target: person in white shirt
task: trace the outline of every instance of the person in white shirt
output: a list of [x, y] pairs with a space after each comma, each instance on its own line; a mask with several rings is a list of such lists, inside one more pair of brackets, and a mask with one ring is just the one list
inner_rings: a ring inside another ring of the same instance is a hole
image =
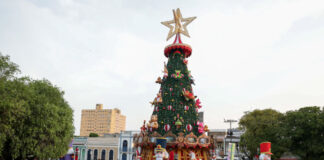
[[188, 156], [189, 154], [190, 160], [196, 160], [196, 156], [194, 152], [191, 150], [190, 149]]

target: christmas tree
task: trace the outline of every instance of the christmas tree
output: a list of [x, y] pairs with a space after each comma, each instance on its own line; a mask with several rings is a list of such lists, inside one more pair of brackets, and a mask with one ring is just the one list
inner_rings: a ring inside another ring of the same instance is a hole
[[190, 37], [189, 36], [186, 26], [193, 21], [196, 17], [183, 18], [179, 9], [176, 11], [173, 10], [174, 16], [174, 20], [163, 22], [161, 23], [170, 28], [167, 40], [176, 35], [175, 39], [173, 43], [165, 47], [164, 54], [168, 59], [167, 63], [164, 63], [163, 76], [157, 78], [156, 83], [160, 84], [160, 89], [157, 95], [151, 103], [154, 108], [150, 121], [146, 124], [145, 120], [141, 130], [141, 134], [134, 138], [135, 145], [139, 147], [138, 153], [145, 159], [152, 159], [154, 154], [153, 148], [156, 146], [156, 139], [160, 137], [165, 137], [167, 144], [166, 148], [168, 151], [173, 150], [177, 153], [180, 158], [186, 159], [189, 153], [188, 149], [192, 149], [200, 159], [207, 159], [208, 155], [208, 147], [211, 147], [211, 139], [205, 133], [209, 128], [198, 121], [198, 111], [201, 107], [200, 100], [195, 95], [192, 88], [194, 84], [194, 80], [187, 66], [188, 60], [192, 52], [191, 46], [186, 44], [182, 43], [180, 34]]

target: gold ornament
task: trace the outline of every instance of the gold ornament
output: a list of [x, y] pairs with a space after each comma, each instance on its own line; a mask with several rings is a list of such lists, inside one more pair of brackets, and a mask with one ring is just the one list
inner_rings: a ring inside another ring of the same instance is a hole
[[[167, 39], [168, 40], [176, 34], [182, 34], [188, 37], [190, 37], [187, 29], [187, 25], [191, 23], [196, 17], [192, 17], [184, 18], [182, 16], [179, 7], [176, 11], [174, 9], [173, 12], [174, 19], [173, 20], [161, 22], [162, 24], [166, 26], [170, 29], [168, 34]], [[173, 24], [174, 24], [174, 26], [170, 25]], [[184, 23], [184, 24], [181, 23], [185, 22]]]

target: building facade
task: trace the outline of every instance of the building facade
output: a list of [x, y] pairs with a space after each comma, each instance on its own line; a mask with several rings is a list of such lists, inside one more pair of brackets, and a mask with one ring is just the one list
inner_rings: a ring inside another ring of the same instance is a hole
[[78, 150], [76, 149], [77, 147], [79, 151], [78, 154], [79, 160], [118, 160], [119, 137], [119, 134], [109, 134], [111, 135], [106, 135], [102, 137], [74, 137], [73, 146], [74, 151]]
[[208, 133], [208, 135], [213, 136], [215, 147], [216, 145], [215, 154], [217, 155], [217, 159], [224, 159], [225, 154], [224, 149], [225, 151], [225, 138], [227, 134], [227, 130], [225, 129], [210, 129]]
[[246, 156], [244, 154], [240, 152], [239, 144], [240, 140], [240, 137], [244, 132], [240, 130], [236, 129], [231, 129], [233, 130], [227, 129], [210, 129], [210, 132], [209, 130], [208, 135], [212, 135], [214, 140], [214, 143], [216, 146], [215, 152], [217, 156], [217, 160], [222, 160], [228, 156], [228, 151], [229, 143], [235, 143], [235, 150], [234, 159], [239, 159]]
[[125, 130], [126, 122], [126, 116], [122, 115], [120, 110], [116, 108], [112, 109], [103, 109], [103, 105], [101, 104], [97, 104], [95, 109], [86, 109], [82, 110], [81, 121], [80, 136], [89, 136], [90, 133], [96, 133], [100, 136], [104, 136], [102, 135], [107, 134], [119, 133], [124, 130]]
[[119, 160], [134, 160], [135, 154], [136, 156], [136, 151], [133, 145], [133, 138], [135, 134], [139, 134], [141, 132], [139, 131], [123, 131], [120, 133], [119, 146]]

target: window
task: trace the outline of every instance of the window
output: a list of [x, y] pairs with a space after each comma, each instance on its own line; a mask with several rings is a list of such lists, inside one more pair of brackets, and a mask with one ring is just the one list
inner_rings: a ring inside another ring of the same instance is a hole
[[113, 155], [114, 157], [113, 153], [114, 154], [113, 150], [110, 150], [109, 153], [109, 160], [113, 160]]
[[101, 156], [101, 160], [105, 160], [105, 156], [106, 152], [105, 150], [102, 150]]
[[128, 144], [127, 140], [124, 140], [123, 143], [122, 150], [123, 152], [127, 152], [127, 144], [128, 146], [127, 142]]
[[122, 160], [127, 160], [127, 156], [124, 152], [124, 154], [122, 154]]
[[85, 159], [85, 149], [82, 149], [81, 156], [82, 159]]
[[91, 160], [91, 149], [89, 149], [88, 152], [87, 156], [87, 160]]
[[98, 156], [98, 150], [96, 148], [94, 151], [94, 160], [95, 160], [99, 159], [97, 158]]

